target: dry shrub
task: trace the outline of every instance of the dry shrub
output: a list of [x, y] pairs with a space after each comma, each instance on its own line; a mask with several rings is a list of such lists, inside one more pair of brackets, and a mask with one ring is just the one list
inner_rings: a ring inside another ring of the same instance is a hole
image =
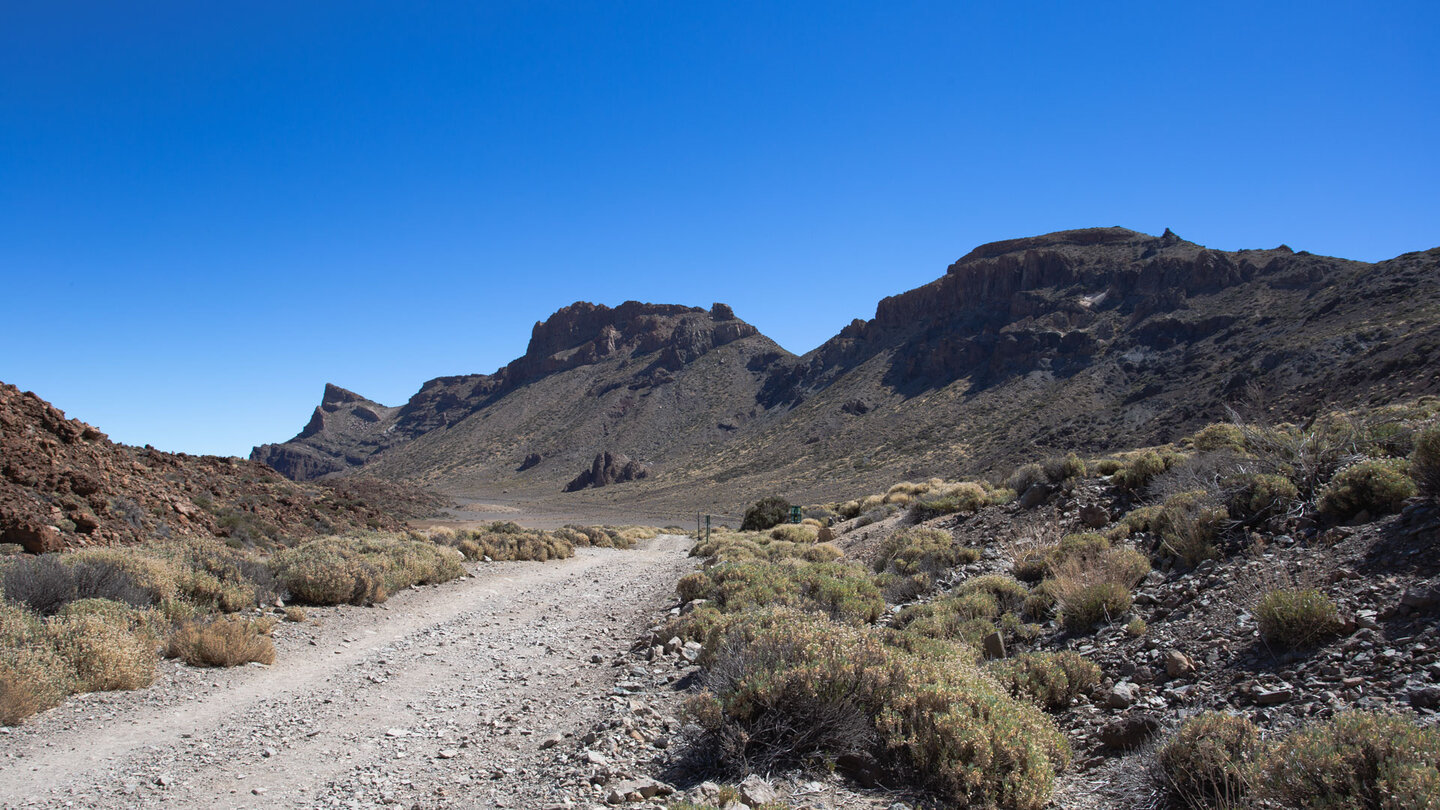
[[363, 556], [348, 542], [341, 538], [325, 538], [278, 552], [271, 558], [271, 566], [278, 580], [294, 600], [321, 605], [350, 603], [360, 605], [384, 601], [388, 598], [378, 566]]
[[1167, 498], [1150, 521], [1150, 529], [1157, 535], [1158, 551], [1172, 555], [1187, 566], [1193, 566], [1204, 560], [1216, 557], [1219, 553], [1215, 543], [1221, 531], [1229, 519], [1229, 514], [1223, 505], [1218, 502], [1216, 494], [1206, 490], [1194, 490], [1175, 494]]
[[1289, 479], [1279, 475], [1254, 473], [1239, 475], [1226, 480], [1227, 508], [1229, 515], [1237, 520], [1251, 524], [1288, 513], [1299, 501], [1299, 491]]
[[1149, 565], [1143, 556], [1129, 548], [1107, 548], [1090, 553], [1079, 553], [1064, 557], [1051, 565], [1053, 583], [1049, 587], [1055, 598], [1062, 626], [1072, 632], [1084, 632], [1100, 621], [1110, 622], [1122, 617], [1132, 604], [1131, 589], [1148, 573]]
[[741, 770], [762, 769], [785, 763], [802, 763], [821, 756], [865, 753], [873, 749], [879, 739], [871, 719], [882, 704], [894, 674], [888, 666], [890, 654], [874, 635], [795, 611], [767, 610], [749, 616], [728, 628], [702, 678], [706, 692], [686, 708], [691, 717], [705, 729], [722, 762]]
[[1440, 729], [1419, 726], [1400, 714], [1355, 711], [1339, 714], [1325, 721], [1300, 729], [1281, 742], [1271, 756], [1267, 756], [1262, 781], [1265, 796], [1283, 807], [1321, 807], [1336, 810], [1403, 810], [1435, 807], [1440, 793]]
[[236, 617], [211, 621], [190, 621], [176, 628], [169, 641], [168, 656], [180, 658], [192, 666], [215, 667], [230, 667], [252, 662], [272, 664], [275, 656], [274, 644], [252, 623]]
[[875, 621], [884, 610], [885, 602], [873, 579], [860, 565], [838, 562], [813, 563], [795, 559], [776, 562], [723, 563], [710, 568], [704, 573], [711, 581], [709, 596], [722, 611], [732, 613], [769, 606], [791, 606], [826, 614], [836, 621], [851, 624], [867, 624]]
[[1071, 751], [1044, 713], [1009, 697], [970, 664], [968, 651], [934, 644], [923, 658], [885, 645], [874, 630], [841, 627], [818, 617], [787, 611], [770, 610], [751, 614], [728, 629], [702, 679], [707, 690], [687, 706], [688, 716], [708, 732], [706, 740], [723, 763], [742, 771], [832, 759], [845, 754], [876, 754], [896, 772], [928, 785], [953, 805], [1037, 809], [1048, 799], [1056, 772], [1067, 766]]
[[776, 496], [769, 496], [758, 501], [746, 510], [742, 520], [742, 530], [764, 531], [782, 523], [789, 518], [791, 505], [786, 499]]
[[1028, 463], [1017, 467], [1005, 481], [1005, 487], [1021, 495], [1036, 484], [1047, 482], [1045, 470], [1039, 463]]
[[1420, 493], [1432, 498], [1440, 497], [1440, 425], [1428, 427], [1416, 437], [1414, 449], [1411, 458], [1411, 475], [1416, 483]]
[[1086, 464], [1074, 453], [1072, 452], [1063, 457], [1054, 457], [1046, 460], [1043, 465], [1043, 472], [1046, 479], [1049, 483], [1058, 485], [1084, 477], [1086, 473]]
[[1040, 810], [1050, 799], [1056, 773], [1069, 766], [1070, 750], [1063, 736], [1037, 707], [1007, 696], [986, 677], [959, 667], [947, 667], [941, 675], [934, 667], [913, 666], [916, 671], [909, 679], [918, 683], [888, 699], [880, 715], [879, 728], [886, 737], [891, 755], [924, 784], [953, 805]]
[[294, 607], [288, 607], [284, 609], [284, 616], [286, 621], [294, 623], [303, 623], [308, 619], [306, 611], [300, 608]]
[[17, 605], [0, 600], [0, 725], [16, 725], [29, 716], [58, 704], [73, 689], [74, 679], [67, 662], [55, 651], [45, 627], [38, 617]]
[[465, 573], [459, 552], [426, 540], [403, 539], [392, 535], [369, 535], [356, 537], [326, 537], [278, 552], [271, 558], [270, 565], [277, 579], [289, 592], [293, 599], [312, 604], [369, 604], [383, 601], [392, 593], [415, 584], [445, 582]]
[[131, 630], [128, 620], [113, 621], [99, 614], [58, 617], [47, 623], [47, 630], [58, 655], [67, 662], [76, 679], [73, 687], [75, 691], [102, 691], [138, 689], [153, 682], [155, 665], [158, 659], [155, 639], [148, 634]]
[[785, 542], [798, 543], [814, 543], [818, 535], [818, 528], [801, 524], [784, 524], [775, 527], [771, 530], [770, 534], [773, 539]]
[[990, 574], [969, 579], [956, 588], [955, 593], [961, 595], [973, 593], [986, 593], [996, 600], [998, 609], [1002, 612], [1019, 612], [1029, 594], [1029, 588], [1014, 578], [996, 574]]
[[952, 535], [940, 530], [924, 528], [908, 528], [895, 533], [886, 538], [874, 563], [874, 569], [878, 572], [887, 571], [903, 576], [923, 575], [931, 578], [941, 571], [977, 560], [980, 555], [979, 550], [958, 545]]
[[1416, 495], [1416, 485], [1409, 474], [1409, 463], [1403, 460], [1391, 459], [1367, 459], [1350, 465], [1340, 470], [1321, 492], [1318, 507], [1323, 514], [1339, 520], [1349, 519], [1361, 514], [1380, 515], [1398, 511], [1404, 500]]
[[1026, 653], [992, 662], [985, 667], [990, 675], [1015, 698], [1028, 700], [1049, 711], [1059, 711], [1067, 708], [1075, 697], [1088, 693], [1100, 683], [1101, 673], [1100, 667], [1071, 650], [1058, 652]]
[[1315, 588], [1282, 589], [1271, 590], [1262, 598], [1256, 610], [1256, 618], [1262, 637], [1267, 643], [1284, 648], [1303, 648], [1339, 631], [1341, 625], [1335, 603]]
[[1250, 794], [1254, 780], [1253, 773], [1264, 749], [1257, 728], [1247, 718], [1216, 712], [1205, 712], [1185, 722], [1172, 740], [1162, 747], [1157, 754], [1158, 772], [1162, 783], [1178, 804], [1195, 809], [1237, 807]]

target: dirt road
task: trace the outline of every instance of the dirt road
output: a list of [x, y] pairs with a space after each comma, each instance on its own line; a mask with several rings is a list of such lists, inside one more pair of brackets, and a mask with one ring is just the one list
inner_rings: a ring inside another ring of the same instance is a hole
[[277, 663], [211, 671], [163, 662], [156, 684], [146, 691], [83, 695], [14, 729], [0, 730], [0, 807], [413, 807], [540, 808], [565, 805], [576, 743], [555, 744], [567, 735], [583, 735], [600, 716], [618, 675], [612, 664], [672, 596], [675, 579], [689, 566], [687, 538], [665, 535], [627, 551], [579, 549], [575, 558], [559, 562], [481, 564], [468, 579], [397, 594], [381, 607], [310, 609], [311, 621], [276, 628]]

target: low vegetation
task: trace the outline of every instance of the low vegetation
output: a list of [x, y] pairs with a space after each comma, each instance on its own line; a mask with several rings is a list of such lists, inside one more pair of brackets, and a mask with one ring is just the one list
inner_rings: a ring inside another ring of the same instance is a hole
[[1240, 801], [1250, 795], [1256, 769], [1263, 749], [1259, 731], [1253, 723], [1244, 717], [1217, 712], [1206, 712], [1187, 721], [1172, 739], [1159, 750], [1157, 757], [1161, 781], [1178, 805], [1191, 808], [1237, 807]]
[[281, 614], [287, 621], [304, 622], [307, 614], [295, 606], [278, 615], [253, 613], [283, 598], [312, 605], [373, 604], [411, 585], [443, 582], [462, 575], [464, 558], [544, 560], [572, 556], [575, 545], [627, 548], [658, 533], [645, 528], [569, 527], [551, 532], [537, 532], [506, 523], [460, 532], [441, 530], [429, 534], [370, 533], [314, 539], [266, 555], [258, 550], [232, 547], [210, 539], [176, 538], [141, 546], [89, 549], [36, 556], [17, 554], [0, 557], [0, 721], [13, 725], [75, 693], [139, 688], [150, 684], [161, 655], [177, 658], [193, 666], [231, 666], [274, 662], [275, 649], [268, 635]]
[[1307, 647], [1337, 632], [1341, 625], [1335, 604], [1321, 592], [1312, 588], [1278, 589], [1267, 592], [1256, 607], [1256, 617], [1262, 638], [1269, 644], [1284, 649]]

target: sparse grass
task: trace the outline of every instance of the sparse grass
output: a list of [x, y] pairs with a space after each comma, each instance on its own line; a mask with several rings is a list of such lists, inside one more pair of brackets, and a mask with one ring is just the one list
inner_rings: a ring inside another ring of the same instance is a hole
[[1333, 602], [1321, 592], [1312, 588], [1276, 589], [1265, 594], [1256, 609], [1256, 617], [1262, 637], [1267, 643], [1282, 648], [1300, 648], [1308, 646], [1338, 631], [1340, 626], [1337, 609]]
[[168, 655], [181, 659], [192, 666], [209, 667], [231, 667], [252, 662], [272, 664], [275, 656], [273, 644], [254, 623], [233, 617], [207, 621], [194, 621], [183, 624], [174, 631], [169, 642]]
[[1097, 623], [1116, 621], [1128, 611], [1132, 603], [1131, 589], [1147, 574], [1150, 566], [1143, 556], [1130, 548], [1104, 548], [1065, 556], [1051, 565], [1052, 578], [1049, 587], [1058, 608], [1061, 625], [1072, 633], [1085, 632]]
[[1125, 629], [1127, 634], [1133, 638], [1137, 638], [1145, 636], [1148, 631], [1148, 625], [1143, 618], [1135, 617], [1127, 624]]
[[1157, 752], [1159, 778], [1176, 803], [1188, 808], [1233, 808], [1253, 792], [1254, 772], [1264, 749], [1257, 727], [1246, 718], [1217, 712], [1206, 712], [1186, 721], [1174, 737]]

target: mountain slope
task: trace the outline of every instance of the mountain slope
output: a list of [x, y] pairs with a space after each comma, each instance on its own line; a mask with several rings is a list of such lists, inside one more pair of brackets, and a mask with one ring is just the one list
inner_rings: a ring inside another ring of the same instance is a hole
[[[129, 544], [176, 536], [216, 536], [247, 544], [366, 528], [400, 529], [402, 523], [387, 503], [395, 486], [354, 479], [336, 487], [297, 484], [279, 477], [262, 463], [234, 458], [175, 454], [115, 444], [96, 428], [71, 418], [34, 394], [0, 382], [0, 542], [18, 544], [33, 553], [83, 546]], [[423, 497], [410, 506], [426, 507]]]
[[[731, 505], [773, 490], [798, 498], [831, 498], [910, 478], [1001, 470], [1018, 458], [1073, 449], [1091, 452], [1166, 441], [1225, 415], [1226, 404], [1243, 402], [1283, 418], [1303, 418], [1324, 406], [1379, 401], [1440, 390], [1432, 357], [1440, 342], [1440, 248], [1371, 264], [1278, 249], [1213, 251], [1167, 232], [1159, 238], [1121, 228], [1093, 228], [988, 244], [974, 249], [934, 282], [879, 302], [875, 319], [855, 322], [803, 358], [790, 355], [729, 313], [629, 303], [616, 309], [577, 303], [537, 325], [528, 354], [494, 375], [433, 380], [388, 422], [366, 423], [365, 431], [389, 431], [362, 467], [368, 473], [457, 491], [492, 486], [551, 496], [604, 450], [627, 454], [654, 466], [654, 474], [620, 488], [634, 502]], [[352, 465], [358, 458], [346, 443], [363, 432], [353, 420], [255, 452], [289, 474], [283, 454], [299, 445]], [[576, 505], [618, 493], [566, 494]], [[378, 408], [358, 401], [338, 406]]]

